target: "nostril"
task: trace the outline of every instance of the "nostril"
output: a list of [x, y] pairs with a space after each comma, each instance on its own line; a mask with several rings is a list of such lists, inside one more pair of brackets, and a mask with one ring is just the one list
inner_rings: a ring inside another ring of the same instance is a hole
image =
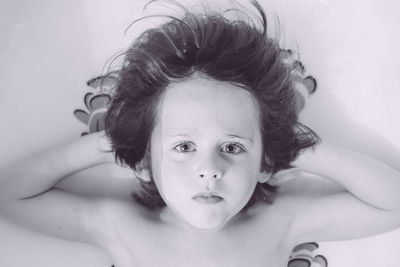
[[211, 178], [217, 180], [219, 180], [221, 177], [222, 176], [218, 173], [210, 175], [206, 174], [198, 174], [198, 177], [201, 178], [207, 178], [205, 177]]

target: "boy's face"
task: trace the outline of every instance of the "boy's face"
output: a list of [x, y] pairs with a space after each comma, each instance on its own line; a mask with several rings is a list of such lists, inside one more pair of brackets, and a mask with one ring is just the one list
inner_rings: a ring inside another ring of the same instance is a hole
[[216, 229], [221, 227], [239, 212], [246, 205], [253, 193], [258, 181], [263, 182], [270, 176], [260, 171], [260, 166], [262, 154], [262, 146], [258, 111], [253, 98], [246, 90], [228, 83], [220, 82], [196, 77], [189, 80], [171, 84], [160, 102], [158, 118], [151, 139], [151, 157], [153, 178], [162, 197], [175, 218], [199, 229]]

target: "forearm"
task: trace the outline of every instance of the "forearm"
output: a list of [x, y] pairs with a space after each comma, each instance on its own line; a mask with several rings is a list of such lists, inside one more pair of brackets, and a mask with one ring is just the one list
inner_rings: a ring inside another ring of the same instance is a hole
[[330, 179], [340, 184], [355, 196], [371, 205], [382, 209], [391, 210], [400, 210], [400, 172], [374, 159], [362, 154], [353, 151], [322, 143], [313, 150], [308, 150], [296, 160], [294, 164], [298, 167], [305, 170]]
[[109, 162], [112, 155], [102, 152], [99, 147], [99, 138], [103, 133], [96, 133], [82, 138], [76, 141], [32, 155], [26, 158], [12, 164], [0, 171], [0, 192], [2, 198], [15, 199], [20, 199], [32, 197], [48, 190], [54, 186], [63, 179], [71, 174], [93, 166]]

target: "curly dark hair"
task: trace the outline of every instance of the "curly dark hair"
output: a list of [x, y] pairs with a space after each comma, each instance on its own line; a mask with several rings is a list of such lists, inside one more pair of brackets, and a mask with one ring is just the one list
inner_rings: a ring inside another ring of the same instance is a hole
[[[208, 10], [201, 14], [193, 13], [186, 9], [183, 18], [172, 17], [170, 21], [158, 27], [150, 29], [141, 34], [127, 50], [120, 68], [109, 72], [105, 77], [114, 78], [115, 84], [112, 98], [106, 117], [106, 131], [110, 138], [118, 160], [134, 169], [138, 168], [139, 164], [151, 172], [150, 164], [151, 156], [149, 151], [151, 135], [154, 127], [158, 104], [163, 92], [171, 82], [189, 78], [197, 72], [211, 79], [227, 82], [239, 86], [248, 91], [258, 102], [264, 156], [260, 168], [271, 173], [291, 167], [290, 163], [298, 156], [301, 150], [315, 145], [319, 140], [318, 136], [310, 129], [298, 121], [298, 114], [302, 106], [296, 86], [306, 85], [310, 94], [316, 90], [316, 82], [313, 77], [304, 75], [304, 67], [291, 50], [281, 49], [277, 40], [268, 36], [266, 15], [259, 3], [252, 0], [253, 6], [258, 10], [259, 16], [257, 22], [240, 19], [228, 19], [222, 11], [216, 12]], [[132, 194], [136, 201], [150, 208], [155, 208], [165, 205], [153, 181], [149, 182], [141, 181], [143, 192]], [[246, 208], [259, 200], [271, 203], [278, 187], [259, 182]]]

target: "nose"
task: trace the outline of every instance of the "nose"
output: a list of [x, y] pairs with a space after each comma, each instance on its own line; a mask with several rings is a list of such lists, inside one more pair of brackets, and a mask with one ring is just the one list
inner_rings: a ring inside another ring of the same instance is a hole
[[222, 176], [221, 172], [219, 171], [213, 171], [211, 172], [205, 171], [202, 172], [197, 175], [201, 178], [211, 178], [217, 180], [219, 180]]
[[221, 179], [223, 175], [222, 169], [217, 159], [213, 157], [208, 157], [210, 158], [204, 159], [202, 160], [202, 164], [199, 165], [197, 171], [197, 177], [206, 180], [211, 180], [215, 181]]
[[208, 169], [204, 168], [198, 173], [198, 177], [202, 179], [202, 181], [204, 181], [206, 185], [206, 189], [209, 191], [213, 190], [213, 189], [216, 185], [217, 181], [221, 179], [222, 175], [222, 172], [216, 169]]

